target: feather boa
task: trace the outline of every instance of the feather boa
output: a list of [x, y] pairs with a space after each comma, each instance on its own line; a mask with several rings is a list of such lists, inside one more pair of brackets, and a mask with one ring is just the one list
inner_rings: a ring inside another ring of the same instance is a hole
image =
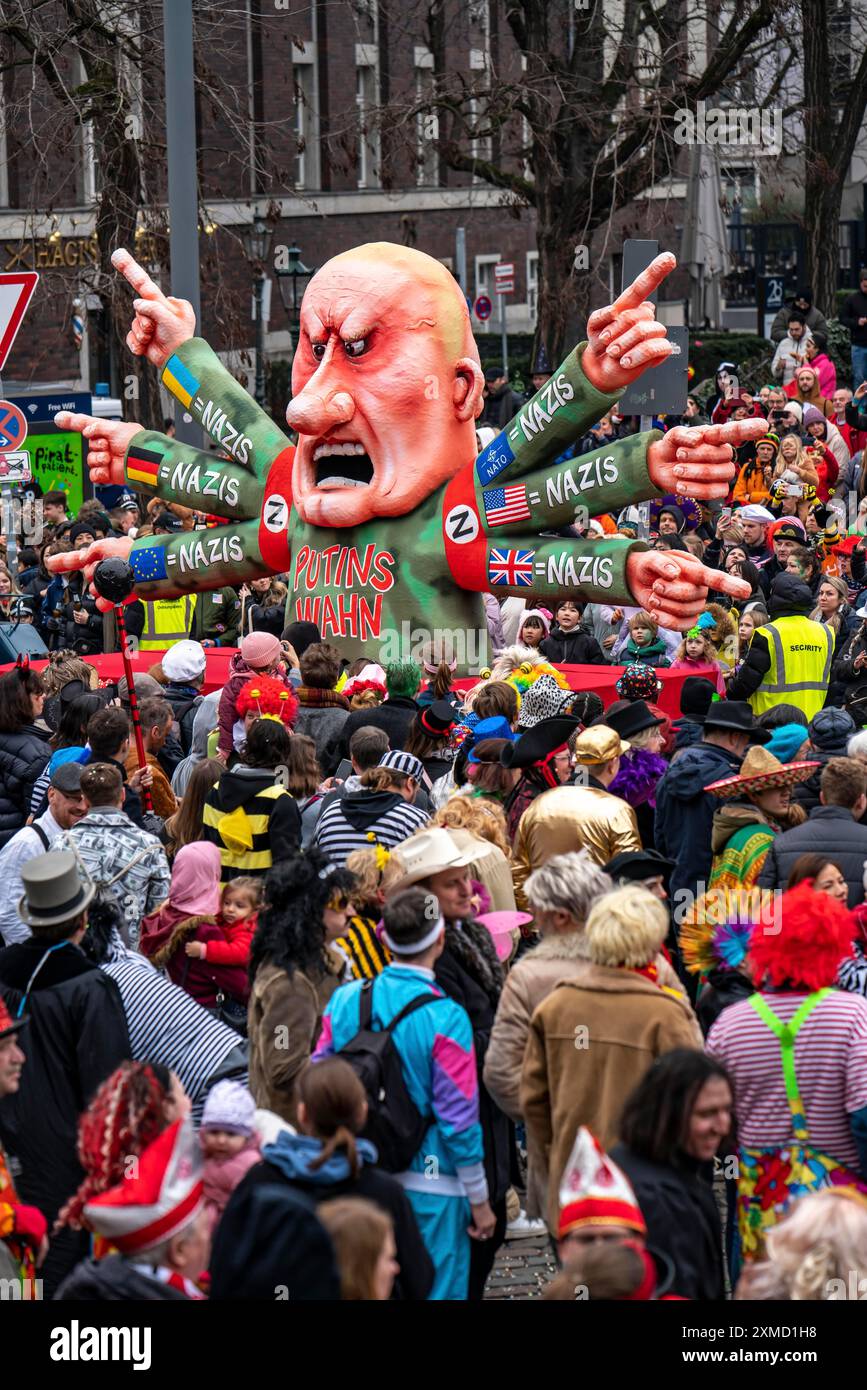
[[608, 789], [611, 794], [618, 796], [634, 808], [647, 802], [651, 807], [655, 807], [655, 795], [657, 783], [669, 767], [666, 760], [646, 749], [631, 749], [622, 757], [619, 771]]

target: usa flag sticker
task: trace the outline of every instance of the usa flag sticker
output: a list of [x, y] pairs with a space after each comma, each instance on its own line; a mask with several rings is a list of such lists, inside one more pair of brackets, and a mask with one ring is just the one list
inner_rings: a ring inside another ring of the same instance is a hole
[[482, 493], [486, 520], [491, 528], [532, 518], [527, 495], [527, 487], [521, 483], [502, 487], [485, 489]]

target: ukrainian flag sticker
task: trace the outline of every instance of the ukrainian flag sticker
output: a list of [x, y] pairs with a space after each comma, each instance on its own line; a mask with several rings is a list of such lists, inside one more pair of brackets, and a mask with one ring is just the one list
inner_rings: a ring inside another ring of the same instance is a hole
[[177, 355], [172, 355], [163, 369], [162, 378], [163, 383], [167, 388], [185, 407], [189, 408], [194, 397], [199, 393], [200, 383], [183, 363]]

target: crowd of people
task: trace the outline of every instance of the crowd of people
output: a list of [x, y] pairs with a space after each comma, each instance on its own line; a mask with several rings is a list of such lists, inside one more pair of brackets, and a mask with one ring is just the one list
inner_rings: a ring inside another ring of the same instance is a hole
[[[537, 595], [485, 599], [491, 666], [463, 679], [443, 639], [381, 665], [377, 646], [350, 658], [307, 621], [286, 622], [287, 575], [178, 600], [129, 603], [127, 627], [155, 662], [133, 682], [101, 680], [93, 659], [110, 646], [112, 629], [76, 576], [51, 577], [45, 558], [110, 533], [192, 527], [202, 519], [119, 492], [68, 517], [63, 493], [40, 498], [47, 530], [37, 554], [19, 547], [17, 573], [0, 574], [0, 606], [36, 624], [50, 651], [45, 665], [23, 659], [0, 676], [0, 1271], [59, 1300], [247, 1300], [280, 1297], [334, 1300], [481, 1300], [503, 1241], [541, 1240], [558, 1268], [545, 1299], [835, 1299], [867, 1265], [867, 508], [834, 505], [864, 495], [867, 385], [838, 389], [825, 349], [827, 328], [805, 290], [774, 324], [773, 382], [751, 398], [722, 363], [710, 419], [767, 416], [767, 435], [742, 448], [727, 505], [676, 497], [590, 521], [588, 536], [639, 535], [749, 581], [750, 597], [738, 603], [716, 590], [688, 632], [662, 628], [647, 611]], [[501, 376], [491, 377], [484, 426], [499, 430], [521, 402]], [[603, 418], [575, 451], [601, 449], [627, 422]], [[597, 680], [568, 667], [619, 667], [606, 700]], [[209, 648], [232, 648], [227, 672], [214, 679]], [[131, 735], [134, 693], [143, 737], [143, 763]], [[691, 399], [687, 420], [708, 418]]]

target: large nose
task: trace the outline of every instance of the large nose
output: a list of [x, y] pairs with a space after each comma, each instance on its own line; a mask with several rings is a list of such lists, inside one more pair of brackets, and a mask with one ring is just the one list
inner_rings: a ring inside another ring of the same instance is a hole
[[286, 409], [286, 419], [289, 427], [301, 434], [321, 435], [341, 424], [347, 423], [354, 415], [355, 405], [352, 395], [345, 388], [336, 365], [333, 347], [330, 343], [326, 354], [316, 371], [299, 393], [292, 398]]

